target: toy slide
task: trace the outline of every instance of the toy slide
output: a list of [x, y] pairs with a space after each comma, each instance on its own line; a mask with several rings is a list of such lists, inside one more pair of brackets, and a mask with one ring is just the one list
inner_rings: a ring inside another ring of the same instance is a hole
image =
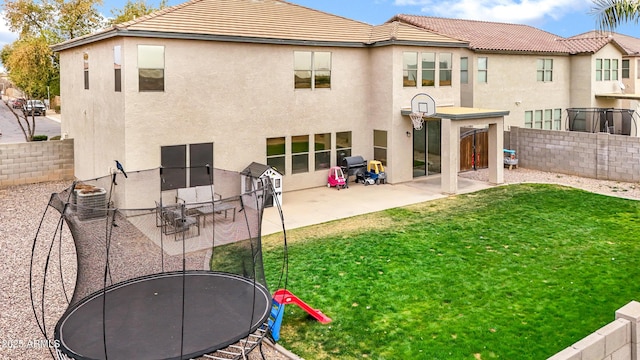
[[278, 303], [282, 305], [291, 304], [297, 305], [308, 313], [313, 317], [320, 322], [324, 324], [330, 323], [332, 319], [323, 314], [320, 310], [314, 309], [307, 304], [289, 291], [284, 289], [281, 289], [276, 291], [273, 295], [273, 300]]

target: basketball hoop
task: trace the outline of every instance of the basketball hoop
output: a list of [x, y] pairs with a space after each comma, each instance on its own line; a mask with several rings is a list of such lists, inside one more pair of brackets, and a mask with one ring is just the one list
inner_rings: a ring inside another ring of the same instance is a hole
[[409, 115], [413, 124], [414, 129], [418, 131], [422, 129], [424, 120], [423, 119], [424, 113], [420, 112], [413, 112]]

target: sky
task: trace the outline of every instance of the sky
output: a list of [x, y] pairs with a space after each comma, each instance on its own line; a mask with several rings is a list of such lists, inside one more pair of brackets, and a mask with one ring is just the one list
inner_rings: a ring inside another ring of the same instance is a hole
[[[380, 25], [397, 14], [405, 14], [513, 23], [527, 24], [562, 37], [568, 37], [597, 29], [596, 18], [590, 11], [594, 5], [593, 0], [288, 0], [289, 2], [374, 25]], [[2, 16], [0, 20], [0, 47], [15, 40], [17, 35], [9, 31]], [[123, 7], [127, 0], [104, 0], [100, 10], [106, 17], [111, 16], [111, 10]], [[615, 30], [620, 33], [640, 38], [640, 24], [628, 23]], [[179, 4], [187, 0], [170, 0], [166, 3], [170, 6]], [[146, 0], [147, 4], [159, 5], [160, 0]]]

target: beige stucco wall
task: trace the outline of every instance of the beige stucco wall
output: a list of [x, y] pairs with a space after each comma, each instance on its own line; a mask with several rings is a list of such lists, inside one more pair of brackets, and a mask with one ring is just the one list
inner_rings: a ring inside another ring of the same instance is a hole
[[[115, 168], [115, 158], [123, 162], [126, 158], [126, 148], [125, 144], [123, 94], [114, 92], [113, 46], [122, 42], [111, 40], [72, 49], [61, 53], [61, 108], [62, 114], [61, 133], [66, 137], [73, 138], [75, 146], [75, 169], [76, 177], [80, 179], [86, 179], [109, 174], [109, 169]], [[83, 71], [83, 55], [86, 51], [89, 56], [89, 90], [84, 90]]]
[[[368, 49], [284, 46], [156, 39], [125, 38], [117, 41], [106, 41], [62, 52], [63, 133], [77, 140], [76, 174], [80, 179], [106, 175], [113, 167], [113, 159], [119, 159], [129, 170], [153, 168], [160, 165], [160, 146], [207, 142], [214, 142], [214, 166], [239, 171], [254, 161], [266, 163], [266, 138], [310, 135], [311, 141], [314, 133], [331, 133], [335, 151], [335, 132], [352, 131], [353, 153], [369, 157], [373, 154], [368, 92], [371, 74]], [[293, 50], [332, 52], [332, 89], [296, 90], [293, 86]], [[137, 44], [165, 45], [165, 92], [138, 92]], [[291, 157], [289, 148], [284, 182], [286, 190], [324, 185], [327, 170], [315, 171], [311, 153], [308, 173], [291, 175]], [[113, 91], [113, 47], [121, 43], [123, 58], [122, 93]], [[90, 90], [83, 90], [82, 52], [90, 53]], [[336, 162], [334, 150], [332, 164]], [[127, 117], [126, 129], [123, 121]]]
[[[618, 84], [622, 79], [621, 64], [622, 66], [622, 56], [619, 48], [612, 44], [608, 44], [594, 54], [572, 56], [571, 65], [571, 107], [578, 108], [605, 107], [622, 108], [623, 104], [620, 100], [600, 98], [595, 97], [596, 94], [610, 93], [620, 93], [622, 92]], [[618, 59], [618, 80], [596, 81], [596, 59]]]
[[[313, 151], [309, 155], [309, 173], [291, 174], [291, 136], [309, 135], [311, 141], [316, 133], [332, 133], [332, 147], [331, 164], [336, 166], [335, 133], [345, 131], [352, 131], [352, 154], [373, 159], [373, 130], [385, 130], [388, 135], [388, 182], [408, 181], [412, 179], [412, 139], [405, 134], [412, 129], [409, 118], [400, 114], [401, 108], [409, 106], [412, 97], [421, 91], [430, 94], [439, 105], [459, 105], [459, 48], [424, 48], [412, 46], [388, 46], [376, 48], [345, 48], [152, 39], [130, 37], [104, 41], [62, 52], [63, 133], [76, 140], [76, 173], [79, 178], [91, 178], [105, 175], [113, 170], [115, 158], [120, 160], [129, 171], [158, 167], [160, 163], [160, 147], [170, 145], [214, 142], [214, 167], [240, 171], [253, 161], [266, 163], [266, 139], [272, 137], [287, 137], [287, 151], [284, 184], [285, 191], [321, 186], [326, 183], [327, 170], [315, 171]], [[404, 51], [453, 52], [453, 86], [405, 88], [402, 84], [402, 55]], [[293, 52], [297, 51], [330, 51], [332, 55], [331, 89], [293, 89]], [[138, 92], [137, 48], [139, 44], [165, 46], [165, 92]], [[115, 92], [113, 82], [113, 45], [122, 45], [122, 93]], [[83, 89], [83, 52], [89, 53], [90, 90]]]
[[[550, 109], [566, 109], [570, 102], [570, 60], [568, 56], [530, 55], [496, 54], [484, 54], [478, 53], [473, 57], [469, 57], [470, 69], [475, 81], [477, 58], [482, 57], [488, 57], [488, 83], [478, 83], [473, 80], [473, 107], [507, 110], [511, 113], [505, 117], [505, 130], [509, 130], [510, 126], [524, 126], [524, 115], [526, 111]], [[537, 59], [553, 59], [553, 80], [549, 82], [537, 81]]]

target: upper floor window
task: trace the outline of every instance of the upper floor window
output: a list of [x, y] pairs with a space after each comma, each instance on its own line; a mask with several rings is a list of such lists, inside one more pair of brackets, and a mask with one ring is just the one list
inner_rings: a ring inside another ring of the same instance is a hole
[[[419, 85], [424, 87], [442, 86], [451, 86], [452, 82], [452, 53], [440, 53], [426, 52], [420, 54], [420, 60], [418, 63], [418, 53], [412, 52], [403, 52], [403, 87], [416, 87]], [[420, 74], [420, 80], [417, 78]]]
[[306, 89], [327, 88], [331, 88], [331, 52], [320, 52], [294, 51], [294, 88], [299, 89]]
[[435, 60], [436, 54], [434, 53], [422, 53], [422, 86], [435, 86], [436, 59]]
[[452, 53], [440, 53], [439, 56], [439, 86], [452, 86]]
[[460, 60], [460, 81], [463, 85], [468, 83], [468, 58], [463, 56]]
[[478, 66], [477, 70], [478, 76], [477, 82], [480, 83], [487, 83], [488, 81], [488, 58], [486, 57], [479, 57], [478, 60]]
[[164, 46], [148, 45], [138, 45], [138, 62], [139, 84], [139, 91], [164, 91], [164, 69], [165, 65], [164, 52]]
[[121, 92], [121, 66], [122, 62], [121, 55], [121, 47], [119, 44], [118, 46], [114, 46], [113, 52], [114, 56], [114, 84], [115, 84], [114, 88], [115, 92]]
[[544, 82], [551, 82], [553, 79], [553, 59], [537, 59], [537, 81]]
[[87, 53], [83, 53], [83, 63], [84, 89], [89, 89], [89, 54]]
[[417, 52], [404, 52], [403, 55], [403, 87], [417, 87], [417, 73], [418, 69], [417, 58]]
[[628, 59], [624, 60], [622, 60], [621, 67], [621, 73], [622, 71], [621, 77], [624, 79], [629, 79], [630, 77], [630, 63]]
[[618, 80], [618, 59], [596, 59], [596, 81], [614, 81]]

